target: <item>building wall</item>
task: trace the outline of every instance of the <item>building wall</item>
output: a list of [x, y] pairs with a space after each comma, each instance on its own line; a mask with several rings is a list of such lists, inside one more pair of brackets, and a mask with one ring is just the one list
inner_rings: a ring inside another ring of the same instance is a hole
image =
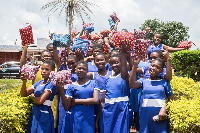
[[20, 61], [21, 56], [22, 52], [0, 52], [0, 64], [5, 63], [3, 62], [14, 61]]

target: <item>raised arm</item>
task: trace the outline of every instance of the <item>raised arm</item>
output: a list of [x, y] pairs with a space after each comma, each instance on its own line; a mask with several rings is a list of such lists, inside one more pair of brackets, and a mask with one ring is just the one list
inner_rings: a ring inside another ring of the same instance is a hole
[[127, 82], [129, 80], [129, 76], [128, 72], [127, 61], [126, 62], [127, 54], [129, 49], [129, 45], [131, 44], [127, 43], [129, 44], [124, 44], [123, 42], [122, 47], [122, 48], [120, 52], [121, 52], [121, 75], [122, 79], [126, 80]]
[[134, 60], [134, 62], [131, 72], [129, 79], [129, 84], [130, 88], [139, 88], [140, 86], [140, 82], [135, 81], [136, 77], [136, 75], [137, 67], [140, 61], [140, 58], [136, 59], [138, 60]]
[[[183, 50], [186, 50], [188, 48], [176, 48], [170, 47], [166, 45], [163, 44], [163, 48], [164, 50], [168, 49], [168, 52], [175, 52]], [[191, 46], [190, 45], [190, 47], [191, 47]]]
[[166, 74], [164, 75], [164, 79], [166, 79], [169, 83], [172, 79], [172, 72], [171, 63], [171, 59], [169, 54], [168, 51], [164, 51], [163, 54], [164, 61], [166, 61], [167, 62], [166, 67]]
[[34, 92], [34, 88], [32, 87], [28, 87], [30, 88], [26, 89], [26, 85], [27, 79], [25, 78], [23, 73], [21, 73], [20, 77], [23, 82], [22, 85], [20, 92], [20, 93], [22, 97], [26, 97], [33, 93]]
[[27, 43], [24, 47], [23, 45], [23, 49], [22, 54], [20, 60], [20, 68], [24, 65], [26, 64], [26, 57], [27, 53], [28, 45]]
[[57, 47], [53, 47], [53, 60], [55, 61], [57, 68], [60, 68], [61, 64], [61, 63], [58, 56], [57, 51]]

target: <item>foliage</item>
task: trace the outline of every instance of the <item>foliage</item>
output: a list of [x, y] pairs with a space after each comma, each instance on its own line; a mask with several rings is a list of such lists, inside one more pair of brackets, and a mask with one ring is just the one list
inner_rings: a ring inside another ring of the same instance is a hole
[[7, 90], [8, 89], [12, 89], [20, 85], [21, 85], [21, 80], [19, 79], [0, 79], [0, 92], [4, 91], [6, 89]]
[[191, 50], [185, 50], [173, 53], [172, 53], [171, 57], [172, 61], [172, 63], [175, 69], [177, 74], [181, 76], [186, 76], [191, 78], [195, 80], [196, 81], [200, 81], [200, 75], [199, 77], [200, 71], [200, 49], [196, 49], [198, 50], [189, 51]]
[[[28, 97], [22, 98], [20, 95], [20, 91], [22, 82], [20, 83], [21, 80], [12, 79], [14, 80], [9, 79], [10, 81], [9, 83], [8, 80], [4, 79], [5, 80], [1, 80], [0, 83], [1, 84], [7, 83], [6, 88], [6, 89], [3, 89], [0, 94], [0, 132], [4, 133], [13, 132], [26, 132], [29, 117], [31, 110], [32, 105], [32, 101], [30, 97]], [[27, 81], [27, 86], [31, 86], [32, 85], [30, 81], [28, 83]], [[16, 88], [16, 81], [18, 85]], [[11, 86], [15, 86], [15, 88], [14, 88]], [[12, 87], [13, 88], [7, 88], [8, 87]], [[12, 84], [15, 83], [15, 85]]]
[[88, 13], [93, 13], [89, 6], [94, 6], [98, 7], [99, 6], [92, 2], [90, 2], [87, 0], [56, 0], [52, 2], [50, 2], [48, 3], [41, 8], [42, 10], [45, 9], [50, 8], [49, 12], [47, 13], [53, 13], [57, 11], [58, 10], [60, 10], [59, 15], [60, 17], [60, 14], [64, 11], [66, 15], [66, 21], [69, 25], [69, 33], [71, 33], [72, 24], [73, 20], [73, 15], [74, 17], [76, 13], [82, 20], [84, 23], [84, 21], [83, 17], [86, 16], [89, 20], [90, 18], [90, 17]]
[[172, 47], [177, 47], [180, 41], [183, 41], [188, 39], [189, 37], [188, 33], [189, 27], [184, 26], [183, 23], [174, 21], [170, 21], [164, 22], [160, 20], [156, 19], [149, 19], [145, 21], [140, 28], [142, 30], [143, 30], [148, 27], [150, 28], [150, 32], [146, 34], [146, 39], [150, 39], [153, 43], [153, 37], [155, 33], [159, 33], [163, 36], [162, 37], [161, 43]]
[[188, 133], [186, 132], [194, 133], [198, 132], [200, 128], [200, 94], [200, 82], [196, 83], [195, 83], [193, 79], [185, 77], [181, 77], [173, 76], [173, 78], [171, 82], [170, 82], [173, 89], [174, 96], [174, 100], [172, 102], [168, 102], [167, 108], [168, 110], [168, 116], [170, 120], [170, 125], [171, 131], [183, 133]]

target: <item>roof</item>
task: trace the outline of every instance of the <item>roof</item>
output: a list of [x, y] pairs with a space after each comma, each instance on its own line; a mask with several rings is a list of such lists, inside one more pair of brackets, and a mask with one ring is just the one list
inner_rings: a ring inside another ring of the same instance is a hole
[[[37, 44], [30, 44], [33, 45], [28, 47], [28, 51], [32, 51], [37, 52], [45, 50], [47, 45], [50, 43], [52, 43], [52, 40], [45, 38], [37, 38]], [[16, 44], [14, 45], [0, 45], [0, 52], [18, 52], [23, 50], [21, 45], [16, 45]]]
[[22, 51], [22, 46], [18, 45], [0, 45], [0, 52], [17, 52]]

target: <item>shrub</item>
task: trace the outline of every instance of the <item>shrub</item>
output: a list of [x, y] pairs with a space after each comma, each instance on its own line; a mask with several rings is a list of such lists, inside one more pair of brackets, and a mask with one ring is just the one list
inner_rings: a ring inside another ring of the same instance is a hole
[[194, 51], [189, 50], [185, 50], [172, 53], [171, 57], [172, 59], [172, 63], [174, 67], [177, 72], [176, 73], [181, 76], [186, 76], [191, 78], [195, 80], [196, 81], [200, 81], [200, 75], [199, 77], [200, 73], [200, 49], [196, 49], [198, 50], [192, 50]]
[[[32, 105], [32, 101], [30, 97], [22, 97], [20, 96], [21, 82], [20, 86], [18, 83], [18, 87], [8, 89], [4, 89], [0, 94], [0, 132], [4, 133], [13, 132], [26, 132], [27, 127]], [[31, 82], [27, 82], [27, 86], [31, 86], [32, 85]], [[12, 83], [16, 83], [14, 82], [12, 82]], [[11, 81], [10, 83], [11, 85]], [[10, 86], [9, 84], [8, 86]]]
[[195, 83], [193, 79], [185, 77], [181, 77], [173, 76], [173, 78], [171, 82], [171, 87], [172, 85], [174, 95], [174, 99], [172, 102], [168, 102], [167, 106], [168, 112], [168, 116], [170, 120], [170, 127], [171, 131], [185, 133], [191, 132], [189, 133], [195, 133], [199, 131], [200, 127], [200, 94], [200, 82]]

